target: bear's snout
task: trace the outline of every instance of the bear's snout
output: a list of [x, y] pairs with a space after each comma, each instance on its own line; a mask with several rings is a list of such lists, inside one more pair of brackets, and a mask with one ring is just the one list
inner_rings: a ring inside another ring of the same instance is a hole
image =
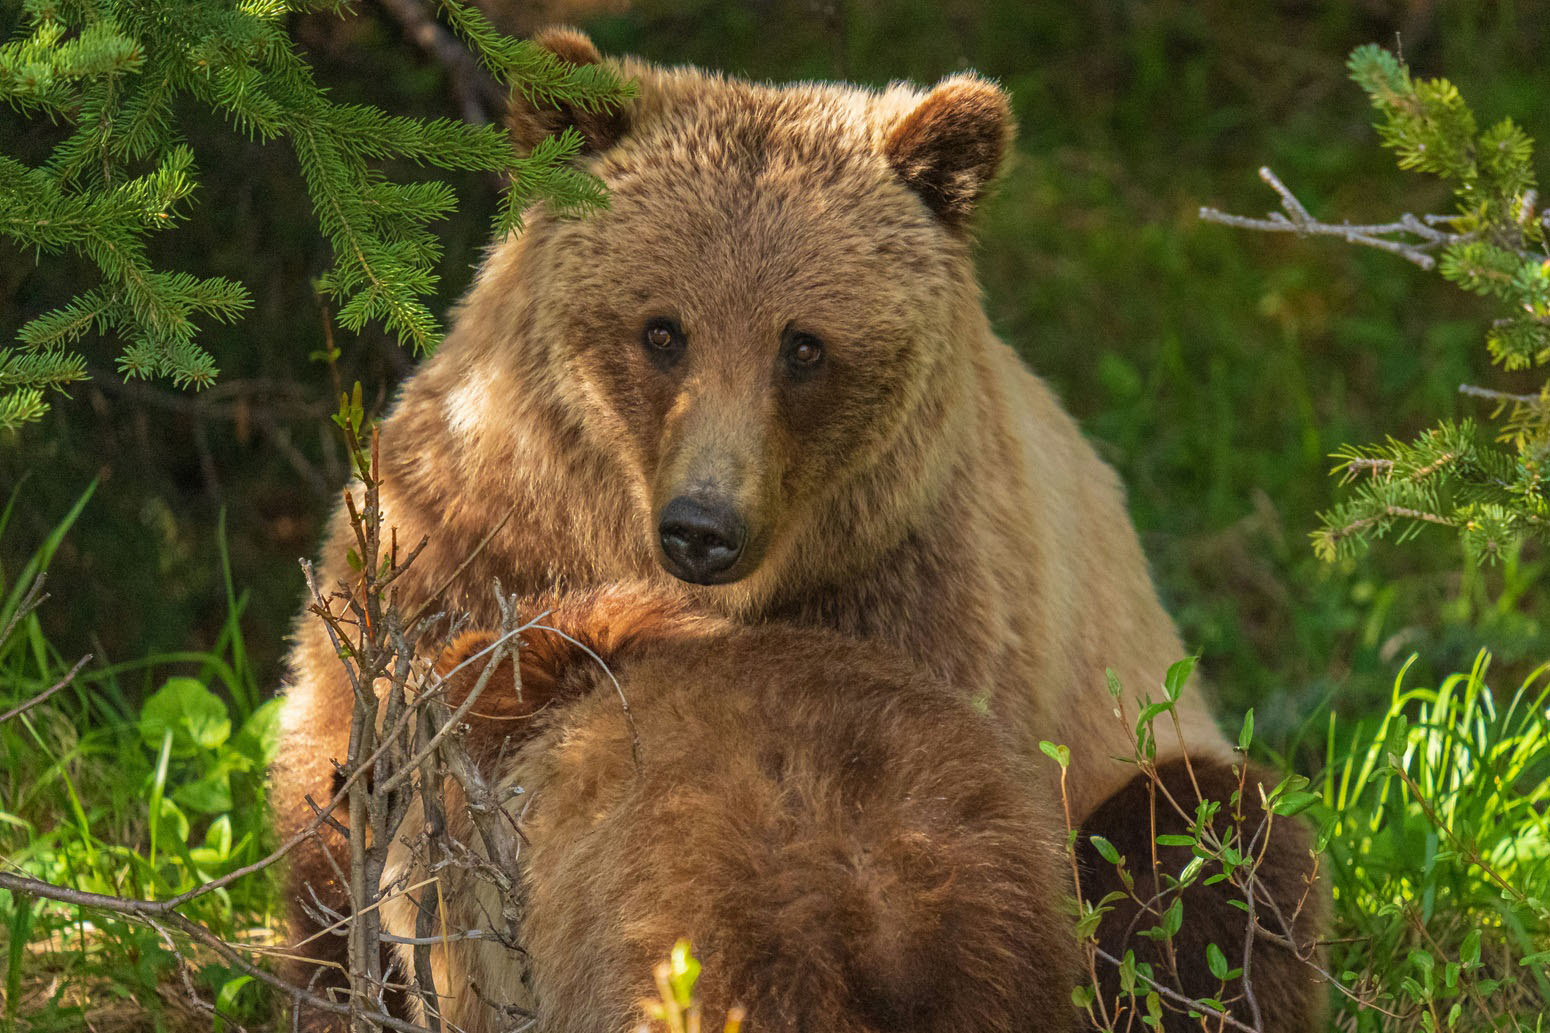
[[670, 501], [662, 512], [659, 523], [659, 536], [665, 568], [676, 577], [695, 584], [714, 584], [733, 579], [725, 576], [734, 566], [741, 555], [747, 538], [747, 524], [734, 507], [726, 501], [679, 496]]

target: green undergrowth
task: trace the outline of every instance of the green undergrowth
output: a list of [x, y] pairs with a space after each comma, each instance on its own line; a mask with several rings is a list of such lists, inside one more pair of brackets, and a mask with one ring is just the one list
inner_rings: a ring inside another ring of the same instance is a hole
[[1395, 679], [1389, 707], [1380, 717], [1357, 722], [1328, 721], [1331, 762], [1324, 775], [1322, 812], [1327, 848], [1326, 867], [1335, 891], [1337, 922], [1330, 954], [1332, 972], [1365, 995], [1372, 1007], [1360, 1008], [1347, 996], [1335, 999], [1342, 1028], [1356, 1031], [1443, 1030], [1542, 1030], [1550, 1003], [1550, 665], [1542, 666], [1509, 693], [1497, 695], [1487, 681], [1491, 657], [1482, 651], [1470, 671], [1449, 676], [1435, 687], [1407, 687], [1404, 669]]
[[[144, 899], [167, 898], [261, 858], [269, 841], [263, 777], [277, 742], [277, 702], [264, 703], [247, 656], [240, 620], [246, 600], [232, 586], [227, 572], [228, 608], [221, 636], [208, 653], [157, 653], [124, 664], [87, 664], [65, 688], [0, 725], [0, 853], [5, 870], [87, 892]], [[155, 929], [108, 914], [0, 891], [0, 966], [5, 980], [0, 1030], [157, 1029], [189, 1022], [207, 1029], [211, 1019], [189, 1004], [188, 985], [232, 1019], [251, 1019], [265, 1012], [249, 978], [180, 944], [175, 952]], [[79, 658], [63, 655], [44, 636], [38, 612], [26, 612], [24, 600], [80, 514], [91, 505], [89, 488], [18, 571], [0, 569], [0, 629], [12, 628], [0, 644], [0, 714], [34, 698], [62, 679]], [[183, 912], [231, 942], [266, 942], [274, 925], [275, 891], [267, 876], [248, 877], [190, 902]], [[14, 491], [0, 522], [1, 536], [9, 515], [25, 485]], [[43, 600], [41, 607], [68, 605], [68, 600]]]

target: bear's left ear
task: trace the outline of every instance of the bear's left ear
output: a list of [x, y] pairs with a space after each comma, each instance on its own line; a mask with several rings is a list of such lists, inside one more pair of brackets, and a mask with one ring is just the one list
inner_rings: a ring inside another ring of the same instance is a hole
[[[540, 96], [526, 96], [518, 92], [513, 95], [506, 122], [518, 149], [525, 155], [546, 138], [573, 126], [584, 139], [583, 153], [592, 154], [604, 151], [619, 141], [629, 129], [628, 101], [606, 108], [589, 108]], [[556, 27], [537, 32], [530, 40], [533, 44], [566, 62], [581, 68], [612, 65], [606, 62], [589, 37], [576, 29]]]
[[966, 221], [1000, 167], [1015, 132], [1008, 96], [993, 83], [968, 73], [943, 80], [891, 131], [884, 145], [884, 155], [898, 174], [948, 226], [957, 229]]

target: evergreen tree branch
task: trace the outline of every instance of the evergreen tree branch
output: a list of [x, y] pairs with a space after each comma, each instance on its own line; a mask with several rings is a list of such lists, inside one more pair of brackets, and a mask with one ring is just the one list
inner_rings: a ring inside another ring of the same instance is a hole
[[[1201, 219], [1241, 228], [1328, 236], [1394, 253], [1472, 293], [1497, 299], [1510, 313], [1494, 322], [1485, 339], [1492, 361], [1512, 371], [1550, 364], [1550, 215], [1539, 212], [1530, 138], [1508, 118], [1482, 130], [1455, 87], [1444, 79], [1416, 80], [1397, 57], [1371, 45], [1353, 51], [1348, 64], [1353, 79], [1367, 92], [1377, 112], [1380, 141], [1397, 154], [1399, 166], [1439, 176], [1453, 185], [1458, 210], [1452, 214], [1404, 215], [1394, 222], [1362, 225], [1320, 223], [1268, 167], [1259, 174], [1279, 195], [1282, 211], [1257, 220], [1202, 207]], [[1460, 394], [1495, 402], [1496, 440], [1480, 441], [1472, 422], [1443, 423], [1412, 441], [1341, 449], [1335, 470], [1352, 495], [1320, 517], [1322, 525], [1312, 536], [1315, 552], [1327, 561], [1350, 555], [1392, 532], [1403, 542], [1430, 524], [1454, 528], [1468, 556], [1490, 561], [1530, 539], [1550, 541], [1550, 384], [1533, 393], [1514, 393], [1471, 385], [1460, 386]]]
[[[163, 377], [180, 386], [205, 387], [219, 375], [213, 357], [196, 342], [201, 323], [236, 320], [251, 303], [245, 287], [227, 280], [156, 268], [147, 251], [147, 236], [176, 226], [198, 182], [193, 153], [182, 141], [178, 98], [187, 96], [261, 143], [284, 139], [292, 145], [319, 227], [335, 253], [321, 282], [338, 303], [341, 324], [356, 330], [375, 320], [418, 353], [434, 349], [441, 331], [425, 300], [437, 289], [441, 244], [429, 227], [455, 209], [458, 196], [444, 181], [397, 183], [377, 170], [382, 162], [405, 161], [427, 168], [487, 172], [515, 183], [498, 223], [502, 230], [518, 226], [523, 209], [541, 201], [563, 212], [583, 212], [607, 201], [599, 183], [572, 165], [580, 141], [562, 140], [521, 159], [497, 125], [395, 116], [370, 106], [336, 104], [318, 84], [287, 31], [287, 17], [295, 11], [344, 8], [332, 0], [274, 0], [233, 6], [224, 0], [77, 0], [67, 4], [27, 4], [14, 38], [0, 45], [0, 101], [30, 117], [47, 117], [68, 130], [41, 166], [28, 168], [0, 144], [0, 234], [41, 256], [66, 252], [94, 263], [101, 280], [21, 328], [22, 349], [71, 349], [93, 334], [117, 336], [123, 344], [116, 365], [126, 377]], [[383, 0], [383, 5], [421, 46], [431, 49], [466, 95], [465, 114], [483, 123], [510, 91], [595, 111], [623, 102], [629, 91], [606, 67], [574, 68], [540, 47], [504, 37], [476, 10], [457, 0], [442, 0], [438, 9], [452, 29], [443, 28], [418, 0]], [[46, 412], [46, 392], [85, 375], [78, 356], [62, 367], [55, 355], [46, 362], [6, 359], [9, 378], [0, 395], [0, 427], [13, 428]]]

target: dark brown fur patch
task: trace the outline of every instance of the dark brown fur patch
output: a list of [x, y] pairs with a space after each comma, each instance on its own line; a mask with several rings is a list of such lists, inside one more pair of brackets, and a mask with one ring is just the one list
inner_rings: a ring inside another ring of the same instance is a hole
[[[436, 948], [446, 988], [478, 984], [508, 998], [529, 974], [541, 1028], [551, 1033], [609, 1033], [634, 1028], [637, 1001], [651, 993], [651, 968], [680, 936], [689, 936], [706, 965], [699, 989], [713, 1020], [735, 1001], [747, 1007], [750, 1027], [765, 1033], [1014, 1032], [1073, 1030], [1078, 1014], [1068, 1003], [1077, 952], [1059, 903], [1063, 880], [1050, 787], [1023, 773], [990, 723], [964, 702], [885, 651], [829, 632], [776, 625], [687, 624], [668, 606], [604, 595], [597, 626], [588, 626], [585, 606], [560, 605], [556, 623], [606, 657], [633, 716], [624, 718], [614, 684], [592, 658], [532, 648], [534, 675], [561, 684], [529, 743], [503, 753], [483, 752], [491, 776], [522, 787], [523, 873], [527, 903], [521, 954], [477, 943]], [[449, 923], [477, 922], [482, 912], [475, 885], [442, 875]], [[470, 995], [453, 996], [442, 1017], [473, 1033], [495, 1030], [498, 1017]], [[465, 842], [477, 842], [455, 808], [447, 828]], [[474, 738], [503, 735], [479, 717], [470, 721]], [[412, 911], [389, 906], [386, 922], [412, 922]]]
[[1014, 132], [1008, 96], [992, 84], [975, 76], [957, 76], [942, 82], [890, 135], [884, 148], [890, 164], [944, 222], [957, 227], [966, 220], [999, 169]]
[[[1231, 980], [1224, 992], [1206, 962], [1207, 945], [1213, 943], [1224, 952], [1230, 968], [1241, 968], [1249, 916], [1228, 901], [1241, 895], [1225, 881], [1208, 887], [1199, 881], [1184, 892], [1182, 929], [1172, 940], [1178, 968], [1177, 983], [1168, 974], [1168, 958], [1156, 941], [1133, 934], [1157, 923], [1128, 899], [1120, 901], [1099, 926], [1099, 946], [1118, 959], [1133, 949], [1137, 960], [1149, 963], [1167, 986], [1178, 986], [1192, 998], [1213, 997], [1229, 1001], [1242, 993], [1242, 979]], [[1307, 957], [1318, 957], [1314, 942], [1323, 933], [1329, 908], [1327, 886], [1308, 883], [1314, 869], [1311, 832], [1299, 818], [1274, 818], [1268, 848], [1258, 873], [1263, 890], [1286, 917], [1296, 916], [1292, 936]], [[1279, 945], [1259, 937], [1253, 942], [1249, 976], [1266, 1033], [1309, 1033], [1320, 1028], [1327, 1005], [1327, 988], [1310, 965]], [[1146, 776], [1140, 775], [1090, 816], [1085, 833], [1101, 830], [1123, 857], [1135, 881], [1135, 895], [1149, 901], [1159, 890], [1158, 872], [1177, 875], [1193, 858], [1190, 847], [1156, 846], [1157, 869], [1152, 868], [1152, 806]], [[1212, 827], [1222, 836], [1230, 829], [1230, 799], [1240, 783], [1230, 764], [1195, 762], [1192, 779], [1183, 759], [1158, 765], [1161, 782], [1184, 809], [1191, 811], [1201, 798], [1222, 802]], [[1125, 892], [1113, 866], [1103, 860], [1084, 833], [1079, 845], [1084, 897], [1095, 903], [1111, 891]], [[1251, 767], [1245, 785], [1245, 829], [1251, 834], [1264, 818], [1256, 783], [1275, 784], [1270, 773]], [[1186, 834], [1189, 826], [1157, 792], [1155, 834]], [[1162, 1027], [1166, 1033], [1200, 1030], [1200, 1021], [1168, 1010]], [[1112, 1002], [1120, 990], [1115, 966], [1098, 961], [1104, 999]], [[1229, 1007], [1235, 1019], [1252, 1025], [1250, 1004], [1242, 998]], [[1260, 904], [1262, 926], [1281, 932], [1267, 905]], [[1208, 863], [1205, 876], [1217, 870]]]

